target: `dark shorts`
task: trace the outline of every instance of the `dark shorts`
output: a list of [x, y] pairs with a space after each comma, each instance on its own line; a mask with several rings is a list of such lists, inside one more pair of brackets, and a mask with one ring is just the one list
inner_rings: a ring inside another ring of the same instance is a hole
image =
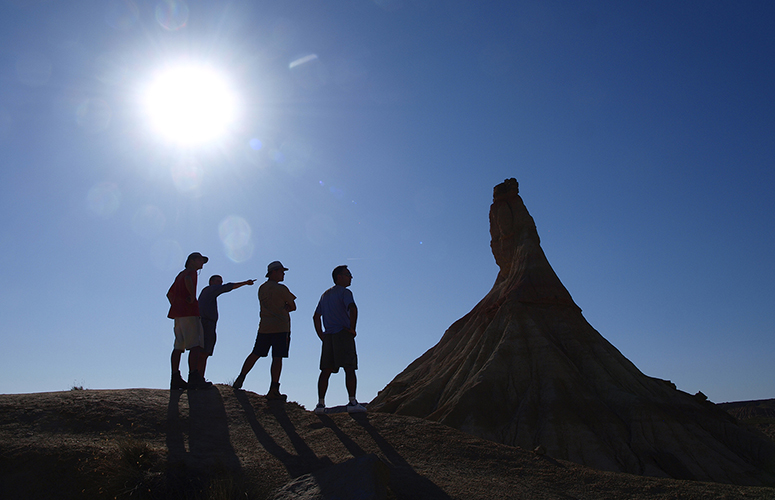
[[201, 320], [204, 332], [204, 350], [207, 356], [213, 356], [214, 347], [216, 342], [216, 321], [208, 319], [202, 318]]
[[320, 365], [320, 370], [329, 370], [333, 373], [338, 373], [340, 367], [347, 368], [357, 369], [357, 357], [355, 341], [355, 337], [347, 330], [343, 330], [333, 334], [324, 334], [323, 338]]
[[268, 354], [271, 346], [272, 352], [272, 358], [287, 358], [289, 353], [290, 336], [290, 332], [283, 333], [258, 333], [252, 353], [253, 354], [259, 357], [266, 357]]

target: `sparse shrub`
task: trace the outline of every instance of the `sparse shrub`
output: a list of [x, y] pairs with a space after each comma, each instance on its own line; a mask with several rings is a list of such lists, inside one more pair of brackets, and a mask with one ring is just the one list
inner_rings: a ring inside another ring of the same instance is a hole
[[119, 499], [149, 499], [160, 498], [164, 496], [159, 494], [164, 484], [164, 458], [146, 442], [127, 439], [118, 443], [119, 456], [114, 462], [105, 462], [99, 471], [103, 480], [100, 490], [106, 493], [109, 497]]
[[165, 451], [154, 449], [149, 443], [131, 439], [125, 439], [117, 443], [118, 453], [113, 459], [106, 457], [101, 464], [94, 472], [97, 478], [96, 484], [84, 492], [85, 497], [100, 498], [142, 500], [171, 499], [190, 500], [257, 500], [265, 498], [269, 492], [259, 491], [240, 474], [220, 465], [209, 468], [206, 472], [191, 469], [181, 461], [168, 462]]

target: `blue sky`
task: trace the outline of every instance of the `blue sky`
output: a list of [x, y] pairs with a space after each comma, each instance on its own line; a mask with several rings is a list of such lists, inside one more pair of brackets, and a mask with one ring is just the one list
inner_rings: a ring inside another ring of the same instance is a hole
[[[645, 374], [674, 381], [685, 392], [703, 391], [713, 402], [775, 398], [774, 240], [775, 76], [775, 6], [768, 2], [489, 2], [425, 0], [294, 1], [274, 2], [7, 0], [0, 3], [0, 193], [1, 314], [0, 393], [168, 386], [172, 330], [165, 293], [190, 252], [199, 251], [211, 258], [200, 274], [200, 289], [213, 273], [229, 281], [263, 278], [268, 262], [280, 259], [289, 269], [285, 283], [298, 298], [292, 318], [292, 344], [281, 382], [290, 399], [314, 407], [319, 346], [310, 317], [335, 265], [349, 264], [359, 311], [359, 400], [368, 401], [397, 374], [434, 344], [490, 290], [498, 271], [489, 248], [488, 212], [494, 185], [515, 176], [551, 264], [591, 324]], [[154, 128], [144, 97], [156, 74], [183, 63], [206, 65], [219, 73], [238, 102], [238, 112], [220, 136], [184, 146]], [[206, 378], [221, 383], [232, 381], [253, 345], [257, 324], [257, 286], [241, 288], [220, 297], [219, 339]], [[259, 360], [244, 388], [265, 394], [269, 384], [269, 360]], [[327, 401], [334, 405], [347, 401], [341, 374], [332, 378]]]

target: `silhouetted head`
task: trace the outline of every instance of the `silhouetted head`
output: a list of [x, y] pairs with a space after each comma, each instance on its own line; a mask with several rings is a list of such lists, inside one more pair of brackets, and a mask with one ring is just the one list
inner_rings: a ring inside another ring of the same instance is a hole
[[[335, 284], [345, 286], [349, 286], [352, 278], [352, 275], [346, 265], [342, 265], [335, 268], [332, 273], [332, 277]], [[346, 282], [347, 284], [343, 283]]]
[[186, 269], [192, 266], [197, 269], [201, 269], [204, 264], [208, 262], [208, 257], [204, 256], [198, 252], [194, 252], [189, 255], [186, 261], [185, 265]]
[[[272, 261], [267, 267], [267, 272], [266, 277], [271, 278], [273, 273], [275, 273], [275, 277], [281, 276], [280, 272], [284, 273], [287, 270], [280, 261]], [[274, 281], [283, 281], [280, 279], [274, 279]]]
[[221, 276], [219, 275], [214, 275], [210, 277], [209, 281], [209, 285], [213, 285], [217, 286], [223, 284], [223, 280]]

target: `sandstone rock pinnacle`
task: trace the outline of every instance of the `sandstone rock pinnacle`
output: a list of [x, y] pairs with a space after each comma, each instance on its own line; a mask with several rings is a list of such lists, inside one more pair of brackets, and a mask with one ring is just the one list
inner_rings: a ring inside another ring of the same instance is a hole
[[670, 382], [644, 375], [587, 322], [542, 252], [535, 223], [522, 202], [516, 179], [509, 179], [495, 187], [490, 216], [491, 249], [500, 270], [491, 290], [471, 311], [448, 328], [439, 343], [413, 362], [381, 391], [368, 407], [379, 411], [427, 418], [497, 442], [532, 450], [540, 448], [550, 456], [605, 470], [654, 476], [742, 484], [775, 484], [775, 444], [760, 434], [737, 423], [735, 419], [704, 398], [678, 391]]

